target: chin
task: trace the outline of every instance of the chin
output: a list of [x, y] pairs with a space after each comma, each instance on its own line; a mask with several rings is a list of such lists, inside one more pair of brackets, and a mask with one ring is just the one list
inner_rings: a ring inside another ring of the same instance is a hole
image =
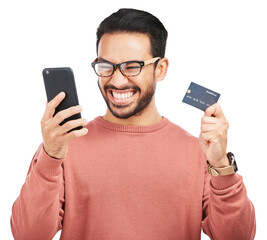
[[[123, 110], [122, 108], [126, 108], [127, 107], [123, 106], [110, 107], [110, 105], [111, 104], [107, 103], [108, 108], [114, 117], [121, 119], [128, 119], [133, 116], [139, 113], [137, 111], [136, 113], [136, 108], [132, 110], [128, 110], [124, 111]], [[114, 109], [115, 108], [117, 109]]]

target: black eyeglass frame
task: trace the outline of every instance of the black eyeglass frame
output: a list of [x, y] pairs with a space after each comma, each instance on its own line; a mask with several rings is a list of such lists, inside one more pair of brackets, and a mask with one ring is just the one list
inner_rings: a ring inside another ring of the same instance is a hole
[[[161, 59], [160, 57], [156, 57], [145, 61], [128, 61], [117, 64], [112, 63], [107, 61], [96, 61], [99, 59], [95, 59], [91, 64], [97, 76], [102, 77], [108, 77], [112, 76], [117, 68], [118, 68], [123, 75], [127, 77], [133, 77], [139, 75], [141, 72], [143, 67], [150, 64], [155, 63]], [[129, 75], [124, 73], [123, 72], [121, 68], [122, 63], [123, 64], [127, 64], [128, 63], [138, 63], [140, 65], [140, 69], [139, 73], [133, 75]], [[95, 65], [101, 63], [105, 63], [109, 64], [113, 66], [113, 70], [110, 74], [106, 76], [102, 76], [98, 74], [95, 68]]]

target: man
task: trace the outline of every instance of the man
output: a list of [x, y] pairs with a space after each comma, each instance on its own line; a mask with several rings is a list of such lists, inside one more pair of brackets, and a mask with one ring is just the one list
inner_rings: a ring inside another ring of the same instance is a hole
[[[62, 120], [81, 111], [81, 107], [77, 106], [64, 110], [52, 117], [56, 107], [65, 97], [63, 92], [49, 102], [41, 122], [42, 127], [43, 141], [33, 159], [24, 185], [12, 209], [11, 226], [15, 239], [50, 239], [62, 228], [61, 239], [128, 239], [164, 240], [181, 239], [200, 239], [201, 229], [212, 239], [253, 239], [255, 234], [255, 214], [253, 206], [247, 197], [246, 191], [242, 178], [231, 165], [233, 156], [226, 153], [228, 124], [218, 103], [207, 109], [201, 123], [201, 133], [198, 140], [159, 114], [155, 104], [155, 91], [157, 82], [164, 79], [168, 68], [168, 59], [164, 57], [167, 35], [167, 31], [159, 20], [149, 13], [132, 9], [122, 9], [103, 20], [97, 31], [97, 58], [92, 65], [98, 77], [99, 88], [107, 104], [107, 113], [102, 117], [98, 117], [88, 123], [83, 119], [74, 120], [60, 126]], [[67, 133], [71, 129], [81, 125], [85, 128]], [[207, 172], [207, 159], [210, 172], [214, 177]]]

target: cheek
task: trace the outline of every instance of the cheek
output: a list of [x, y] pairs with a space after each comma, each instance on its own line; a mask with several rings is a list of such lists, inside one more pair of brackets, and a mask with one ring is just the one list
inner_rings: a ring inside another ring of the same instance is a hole
[[100, 77], [98, 79], [98, 84], [102, 92], [104, 92], [104, 87], [107, 82], [108, 81]]
[[101, 78], [98, 78], [98, 85], [100, 92], [101, 90], [102, 95], [105, 94], [103, 82], [102, 82]]
[[148, 87], [149, 87], [154, 84], [155, 81], [153, 75], [151, 73], [147, 74], [149, 73], [145, 74], [145, 72], [140, 79], [139, 78], [138, 82], [136, 82], [141, 89], [141, 90], [146, 91]]
[[103, 85], [101, 79], [102, 78], [98, 78], [98, 84], [101, 89], [103, 89]]

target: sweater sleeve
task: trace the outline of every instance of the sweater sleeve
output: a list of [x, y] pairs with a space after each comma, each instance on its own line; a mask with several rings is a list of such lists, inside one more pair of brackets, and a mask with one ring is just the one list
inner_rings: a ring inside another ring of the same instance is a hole
[[12, 208], [11, 225], [12, 234], [16, 240], [20, 240], [27, 239], [27, 240], [36, 239], [43, 240], [52, 239], [56, 232], [62, 228], [62, 224], [64, 213], [64, 185], [63, 164], [63, 160], [54, 159], [47, 155], [43, 148], [43, 144], [41, 144], [34, 156], [31, 163], [24, 185], [23, 185], [19, 196], [14, 203]]
[[205, 182], [203, 204], [203, 218], [202, 227], [204, 232], [212, 239], [246, 240], [254, 239], [256, 228], [255, 211], [252, 202], [248, 199], [246, 189], [242, 177], [236, 173], [228, 176], [216, 176], [218, 177], [211, 176], [205, 169]]

